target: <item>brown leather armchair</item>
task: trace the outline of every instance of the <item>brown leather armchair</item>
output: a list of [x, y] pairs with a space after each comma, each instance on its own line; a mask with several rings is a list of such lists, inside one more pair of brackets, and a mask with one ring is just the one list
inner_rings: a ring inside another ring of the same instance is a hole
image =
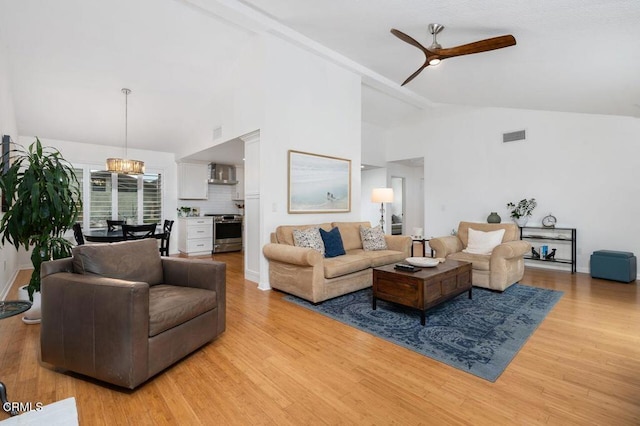
[[41, 274], [42, 317], [41, 324], [41, 360], [53, 366], [82, 374], [107, 382], [132, 389], [221, 334], [225, 330], [226, 296], [226, 264], [216, 261], [160, 257], [155, 238], [109, 244], [82, 245], [73, 248], [73, 257], [43, 263]]
[[[457, 235], [433, 238], [429, 242], [430, 247], [435, 251], [435, 257], [472, 262], [472, 285], [502, 291], [520, 280], [524, 274], [524, 254], [528, 252], [531, 247], [529, 243], [519, 239], [519, 227], [514, 223], [491, 224], [486, 223], [460, 222]], [[495, 247], [490, 254], [476, 254], [464, 252], [468, 245], [470, 228], [478, 231], [487, 232], [505, 229], [501, 244]]]

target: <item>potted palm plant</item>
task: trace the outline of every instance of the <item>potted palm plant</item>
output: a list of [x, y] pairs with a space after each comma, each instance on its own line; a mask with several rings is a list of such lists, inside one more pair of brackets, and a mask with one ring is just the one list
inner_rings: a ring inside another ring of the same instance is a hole
[[[42, 147], [41, 141], [37, 138], [26, 150], [16, 145], [10, 152], [9, 158], [3, 158], [1, 171], [5, 169], [5, 162], [9, 162], [8, 170], [0, 176], [0, 187], [6, 199], [7, 209], [0, 221], [0, 233], [2, 243], [8, 242], [18, 249], [22, 246], [27, 250], [32, 247], [31, 259], [34, 269], [27, 287], [29, 300], [34, 302], [34, 293], [40, 292], [40, 269], [43, 261], [71, 256], [72, 245], [64, 236], [65, 232], [71, 228], [77, 219], [81, 206], [80, 190], [77, 178], [70, 163], [65, 160], [57, 149], [50, 147]], [[39, 309], [35, 305], [31, 317], [35, 314], [39, 317]]]

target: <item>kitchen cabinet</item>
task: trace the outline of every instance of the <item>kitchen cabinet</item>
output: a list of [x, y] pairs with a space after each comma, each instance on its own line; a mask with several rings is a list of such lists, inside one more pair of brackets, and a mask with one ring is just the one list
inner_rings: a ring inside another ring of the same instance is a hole
[[208, 199], [208, 164], [188, 163], [178, 163], [178, 199]]
[[234, 200], [244, 200], [245, 195], [244, 186], [244, 169], [241, 167], [236, 167], [236, 178], [237, 182], [235, 190]]
[[195, 255], [204, 255], [212, 253], [213, 245], [213, 217], [185, 217], [178, 219], [178, 248], [179, 252], [190, 256]]

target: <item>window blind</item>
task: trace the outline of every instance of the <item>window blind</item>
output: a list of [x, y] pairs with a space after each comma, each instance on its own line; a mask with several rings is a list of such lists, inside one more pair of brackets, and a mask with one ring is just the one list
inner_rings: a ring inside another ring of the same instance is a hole
[[162, 217], [162, 180], [160, 174], [145, 174], [142, 179], [143, 179], [143, 223], [156, 223], [160, 224]]
[[98, 171], [92, 170], [90, 176], [91, 176], [90, 193], [90, 228], [107, 228], [106, 220], [112, 218], [112, 182], [111, 173], [103, 171]]

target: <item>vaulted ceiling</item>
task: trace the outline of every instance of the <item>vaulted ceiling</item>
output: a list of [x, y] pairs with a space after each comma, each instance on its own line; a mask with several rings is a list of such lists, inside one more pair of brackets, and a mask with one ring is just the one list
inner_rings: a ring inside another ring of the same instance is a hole
[[428, 67], [406, 87], [411, 91], [434, 102], [481, 106], [491, 106], [620, 115], [640, 116], [640, 3], [636, 0], [569, 0], [547, 1], [463, 0], [390, 0], [345, 1], [331, 0], [320, 2], [312, 0], [243, 0], [247, 3], [282, 23], [399, 84], [425, 62], [423, 52], [391, 35], [390, 29], [395, 28], [411, 36], [425, 46], [432, 44], [427, 27], [430, 22], [446, 26], [437, 38], [442, 47], [451, 47], [505, 34], [513, 34], [518, 45], [500, 50], [448, 59], [435, 67]]
[[[0, 0], [0, 41], [8, 55], [18, 126], [22, 134], [108, 145], [121, 145], [123, 132], [124, 98], [119, 89], [126, 86], [134, 90], [129, 99], [129, 146], [170, 151], [184, 138], [210, 138], [213, 129], [210, 116], [216, 95], [227, 83], [243, 46], [261, 30], [306, 46], [363, 75], [363, 121], [391, 126], [425, 105], [440, 103], [640, 116], [640, 3], [636, 0], [572, 0], [519, 2], [499, 0], [345, 0], [271, 0], [267, 2], [255, 0]], [[518, 45], [500, 50], [448, 59], [436, 67], [429, 67], [402, 89], [399, 85], [423, 63], [425, 57], [419, 50], [393, 36], [388, 30], [395, 27], [427, 46], [432, 42], [427, 30], [428, 23], [440, 23], [446, 27], [437, 40], [446, 48], [504, 34], [514, 34]]]

